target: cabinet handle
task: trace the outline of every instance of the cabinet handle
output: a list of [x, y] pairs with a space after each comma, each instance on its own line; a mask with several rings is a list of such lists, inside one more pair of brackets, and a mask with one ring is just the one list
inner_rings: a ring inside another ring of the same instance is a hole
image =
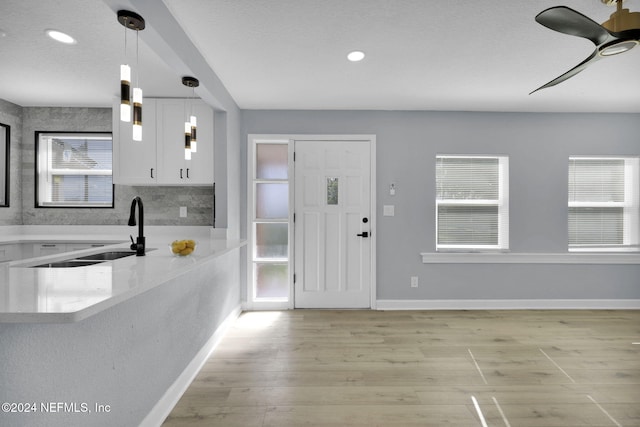
[[154, 168], [151, 168], [150, 171], [150, 175], [152, 179], [154, 178], [153, 174]]
[[186, 171], [186, 176], [188, 180], [189, 178], [189, 168], [187, 168]]
[[184, 169], [180, 168], [180, 179], [183, 179], [183, 170]]
[[42, 244], [41, 247], [56, 247], [56, 244]]

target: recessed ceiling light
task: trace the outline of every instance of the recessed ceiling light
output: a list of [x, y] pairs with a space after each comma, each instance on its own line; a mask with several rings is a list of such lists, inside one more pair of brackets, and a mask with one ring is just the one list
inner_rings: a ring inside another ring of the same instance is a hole
[[74, 38], [65, 33], [61, 32], [57, 30], [49, 29], [48, 29], [44, 32], [52, 39], [65, 44], [76, 44], [77, 42]]
[[353, 62], [357, 62], [362, 60], [365, 56], [364, 52], [360, 51], [351, 51], [347, 56], [348, 60]]

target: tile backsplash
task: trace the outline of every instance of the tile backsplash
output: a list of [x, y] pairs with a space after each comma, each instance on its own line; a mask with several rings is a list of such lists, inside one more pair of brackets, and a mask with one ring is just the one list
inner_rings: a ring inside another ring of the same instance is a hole
[[[213, 187], [182, 187], [166, 186], [138, 187], [115, 185], [115, 200], [113, 209], [107, 208], [94, 209], [88, 208], [79, 209], [67, 208], [44, 208], [32, 209], [23, 213], [23, 224], [30, 225], [54, 224], [63, 225], [127, 225], [132, 198], [139, 195], [143, 201], [145, 225], [213, 225]], [[187, 207], [187, 217], [181, 219], [178, 212], [181, 206]]]

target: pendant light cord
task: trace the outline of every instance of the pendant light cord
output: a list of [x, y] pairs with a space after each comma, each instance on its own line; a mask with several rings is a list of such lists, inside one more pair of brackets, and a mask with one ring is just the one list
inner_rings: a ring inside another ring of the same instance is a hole
[[190, 118], [193, 114], [193, 104], [192, 102], [194, 98], [195, 100], [195, 87], [192, 87], [192, 100], [190, 102]]
[[140, 72], [139, 61], [139, 32], [140, 31], [136, 30], [136, 87], [140, 88], [139, 83], [139, 76]]
[[186, 119], [186, 121], [190, 121], [191, 116], [193, 111], [192, 106], [192, 101], [195, 97], [195, 89], [192, 85], [191, 87], [192, 87], [193, 98], [189, 97], [187, 99], [187, 103], [189, 107], [187, 116], [187, 105], [185, 105], [184, 112]]
[[[125, 24], [124, 29], [124, 36], [125, 34], [124, 41], [124, 62], [126, 65], [127, 61], [127, 27]], [[126, 21], [125, 22], [126, 24]]]

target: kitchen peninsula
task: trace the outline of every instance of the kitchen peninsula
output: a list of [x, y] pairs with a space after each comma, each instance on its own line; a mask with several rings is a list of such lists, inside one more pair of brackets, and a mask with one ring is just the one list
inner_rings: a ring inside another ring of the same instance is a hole
[[[131, 256], [86, 267], [62, 268], [33, 268], [44, 263], [74, 258], [111, 250], [129, 250], [129, 233], [131, 228], [102, 226], [102, 233], [80, 234], [65, 232], [68, 227], [45, 227], [55, 233], [44, 233], [36, 227], [29, 227], [33, 232], [21, 235], [11, 235], [0, 237], [0, 243], [37, 241], [58, 242], [113, 242], [100, 247], [4, 263], [0, 264], [0, 293], [6, 297], [0, 310], [0, 322], [25, 322], [48, 323], [79, 321], [182, 275], [209, 260], [241, 246], [243, 242], [212, 238], [210, 227], [148, 227], [149, 232], [146, 257]], [[198, 242], [196, 253], [188, 257], [176, 257], [169, 252], [169, 242], [187, 235]], [[64, 232], [54, 232], [59, 228]]]
[[[54, 226], [2, 227], [1, 243], [38, 241], [57, 242], [73, 241], [110, 242], [106, 246], [0, 263], [0, 363], [1, 401], [6, 402], [59, 402], [109, 406], [109, 412], [2, 413], [2, 425], [158, 425], [166, 415], [206, 358], [228, 323], [240, 314], [239, 258], [244, 242], [214, 238], [211, 227], [145, 227], [147, 250], [145, 256], [129, 256], [84, 267], [62, 268], [33, 268], [33, 266], [108, 251], [129, 251], [131, 226]], [[197, 241], [196, 251], [188, 257], [175, 257], [168, 248], [171, 241], [188, 237]]]

